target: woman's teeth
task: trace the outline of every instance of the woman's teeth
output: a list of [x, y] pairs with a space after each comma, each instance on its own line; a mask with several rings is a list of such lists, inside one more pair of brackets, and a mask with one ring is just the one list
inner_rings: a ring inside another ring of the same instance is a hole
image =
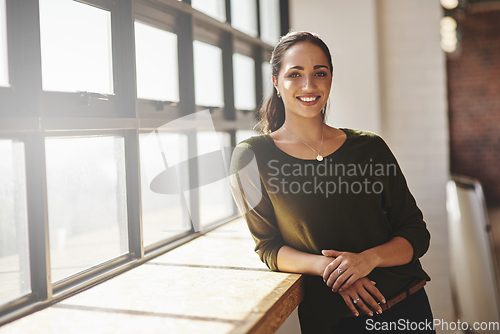
[[299, 97], [300, 100], [304, 102], [311, 102], [317, 99], [317, 97]]

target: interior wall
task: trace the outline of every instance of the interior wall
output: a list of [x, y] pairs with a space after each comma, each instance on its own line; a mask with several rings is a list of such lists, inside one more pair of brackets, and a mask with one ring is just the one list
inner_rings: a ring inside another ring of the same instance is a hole
[[314, 0], [308, 1], [290, 0], [290, 26], [293, 31], [299, 31], [304, 30], [318, 33], [329, 47], [334, 65], [334, 80], [331, 91], [329, 112], [327, 118], [328, 124], [337, 127], [347, 127], [368, 130], [380, 134], [380, 111], [376, 32], [375, 1], [369, 0]]
[[452, 321], [453, 317], [448, 269], [448, 242], [445, 185], [449, 177], [448, 152], [448, 135], [445, 58], [440, 48], [440, 21], [442, 10], [439, 0], [312, 0], [308, 1], [290, 0], [290, 21], [293, 30], [307, 30], [317, 32], [330, 47], [333, 58], [336, 78], [332, 88], [332, 108], [329, 118], [329, 124], [370, 130], [382, 135], [393, 151], [401, 166], [413, 194], [422, 210], [432, 236], [431, 248], [422, 260], [425, 269], [433, 280], [426, 287], [432, 306], [435, 318]]
[[448, 155], [449, 157], [446, 87], [445, 54], [440, 47], [440, 21], [443, 11], [438, 0], [378, 0], [379, 46], [383, 135], [398, 159], [407, 179], [408, 184], [422, 211], [431, 233], [431, 248], [422, 260], [425, 269], [433, 280], [426, 288], [432, 305], [435, 318], [451, 321], [453, 317], [448, 265], [449, 259], [445, 185], [449, 178]]
[[449, 109], [450, 129], [450, 164], [451, 172], [476, 178], [481, 181], [488, 204], [493, 207], [500, 207], [500, 126], [500, 2], [487, 6], [479, 4], [471, 6], [465, 13], [457, 13], [453, 15], [457, 21], [457, 27], [460, 37], [458, 50], [454, 53], [449, 55], [447, 60]]

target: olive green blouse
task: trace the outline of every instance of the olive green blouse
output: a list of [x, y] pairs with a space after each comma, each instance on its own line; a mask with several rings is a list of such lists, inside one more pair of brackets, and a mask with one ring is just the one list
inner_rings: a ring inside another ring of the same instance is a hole
[[[279, 149], [269, 135], [256, 136], [241, 142], [234, 151], [230, 168], [232, 192], [238, 206], [247, 223], [256, 244], [255, 250], [266, 265], [273, 271], [277, 271], [277, 253], [282, 246], [287, 245], [301, 251], [320, 255], [323, 248], [358, 253], [385, 243], [397, 236], [405, 238], [413, 247], [414, 253], [412, 261], [405, 265], [386, 268], [375, 268], [368, 276], [385, 297], [389, 298], [415, 278], [431, 280], [421, 266], [419, 259], [429, 248], [430, 235], [423, 220], [423, 216], [408, 188], [405, 179], [395, 158], [386, 144], [378, 135], [366, 131], [342, 129], [348, 137], [340, 148], [320, 161], [300, 159], [292, 156]], [[318, 303], [330, 304], [330, 310], [317, 311], [329, 316], [333, 312], [338, 320], [349, 311], [340, 295], [328, 289], [320, 277], [311, 278], [311, 282], [306, 289], [306, 301], [311, 305]]]

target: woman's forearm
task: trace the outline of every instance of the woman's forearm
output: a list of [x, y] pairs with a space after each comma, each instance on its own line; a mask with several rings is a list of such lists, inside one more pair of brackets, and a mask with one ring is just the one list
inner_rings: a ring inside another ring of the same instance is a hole
[[277, 265], [279, 270], [285, 272], [291, 272], [311, 275], [322, 276], [325, 268], [330, 262], [334, 260], [332, 257], [328, 257], [321, 255], [317, 255], [303, 252], [288, 246], [284, 246], [279, 249], [277, 256]]
[[408, 263], [412, 260], [413, 256], [413, 248], [409, 242], [405, 238], [399, 237], [394, 237], [388, 242], [379, 246], [374, 247], [364, 251], [360, 254], [366, 255], [366, 257], [372, 259], [375, 267], [389, 267], [403, 265]]

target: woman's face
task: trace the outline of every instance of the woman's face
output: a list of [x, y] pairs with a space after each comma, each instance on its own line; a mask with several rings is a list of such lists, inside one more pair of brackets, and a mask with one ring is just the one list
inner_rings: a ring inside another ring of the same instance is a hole
[[277, 78], [273, 77], [273, 82], [275, 87], [281, 95], [284, 105], [287, 118], [292, 113], [298, 116], [309, 118], [321, 117], [321, 111], [327, 102], [329, 96], [332, 80], [328, 59], [320, 47], [308, 42], [301, 42], [291, 47], [284, 53], [281, 65], [280, 71]]

